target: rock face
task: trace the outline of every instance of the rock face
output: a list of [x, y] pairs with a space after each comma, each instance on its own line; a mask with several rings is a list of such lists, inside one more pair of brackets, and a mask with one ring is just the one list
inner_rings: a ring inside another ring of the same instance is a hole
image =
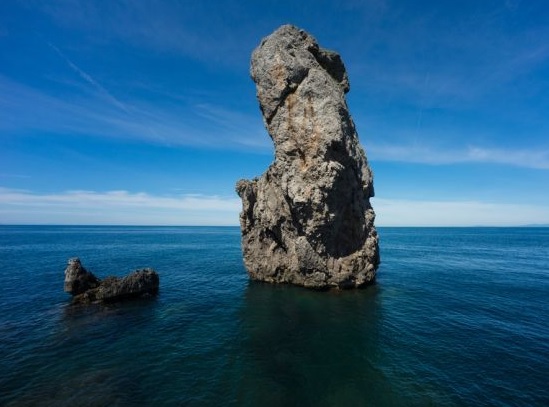
[[251, 75], [257, 87], [257, 94], [266, 127], [275, 147], [275, 160], [259, 179], [237, 181], [236, 190], [242, 200], [243, 208], [240, 217], [244, 263], [252, 279], [276, 283], [289, 283], [314, 288], [355, 288], [373, 282], [379, 262], [378, 236], [374, 226], [375, 215], [368, 199], [374, 196], [373, 178], [346, 104], [345, 94], [350, 89], [347, 74], [341, 58], [337, 53], [320, 48], [315, 39], [304, 31], [286, 24], [264, 39], [252, 54]]
[[68, 264], [65, 272], [64, 291], [73, 295], [73, 296], [81, 294], [88, 290], [98, 287], [101, 281], [83, 267], [79, 258], [72, 258], [68, 260]]
[[78, 258], [73, 258], [68, 260], [68, 265], [65, 271], [65, 276], [64, 291], [73, 295], [73, 303], [76, 304], [102, 302], [115, 302], [126, 299], [147, 296], [152, 296], [157, 294], [159, 289], [159, 275], [152, 269], [148, 268], [135, 271], [122, 278], [114, 277], [108, 277], [101, 281], [90, 272], [85, 269]]

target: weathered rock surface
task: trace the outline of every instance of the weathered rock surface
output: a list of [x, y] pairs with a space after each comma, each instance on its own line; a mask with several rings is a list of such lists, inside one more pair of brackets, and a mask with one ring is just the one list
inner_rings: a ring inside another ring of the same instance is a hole
[[135, 271], [122, 278], [109, 276], [103, 280], [100, 280], [84, 268], [78, 258], [73, 258], [68, 260], [68, 265], [65, 271], [65, 276], [64, 291], [73, 295], [73, 303], [78, 304], [100, 302], [115, 302], [131, 298], [157, 295], [159, 288], [159, 276], [153, 269], [147, 268]]
[[275, 160], [259, 179], [237, 181], [236, 190], [242, 200], [243, 208], [240, 217], [244, 263], [252, 279], [276, 283], [290, 283], [313, 288], [350, 288], [363, 286], [374, 281], [379, 261], [378, 236], [374, 226], [375, 215], [368, 198], [374, 197], [373, 178], [346, 104], [345, 94], [350, 89], [347, 74], [341, 58], [337, 53], [320, 48], [315, 39], [304, 31], [286, 24], [264, 39], [252, 55], [251, 74], [257, 88], [257, 94], [265, 125], [274, 143]]
[[73, 295], [78, 295], [83, 293], [88, 290], [95, 288], [99, 286], [100, 280], [94, 275], [83, 267], [79, 258], [72, 258], [68, 260], [68, 264], [65, 272], [64, 291]]

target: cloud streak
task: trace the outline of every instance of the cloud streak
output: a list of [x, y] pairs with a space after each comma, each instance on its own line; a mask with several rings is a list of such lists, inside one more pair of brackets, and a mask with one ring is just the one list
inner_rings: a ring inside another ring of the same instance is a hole
[[200, 147], [268, 151], [272, 148], [263, 128], [259, 114], [253, 116], [225, 107], [204, 103], [198, 98], [195, 103], [185, 102], [160, 106], [148, 101], [134, 99], [130, 110], [123, 111], [114, 103], [104, 103], [103, 97], [88, 97], [72, 96], [64, 98], [54, 96], [35, 88], [18, 83], [0, 74], [0, 132], [19, 134], [35, 131], [73, 135], [138, 140], [163, 145], [184, 145]]
[[466, 163], [476, 163], [510, 165], [520, 167], [545, 170], [549, 169], [549, 150], [539, 149], [513, 149], [487, 148], [476, 146], [469, 146], [465, 148], [458, 148], [450, 150], [438, 149], [426, 146], [410, 146], [384, 145], [372, 143], [368, 145], [368, 159], [375, 161], [384, 161], [403, 162], [434, 165], [444, 165]]
[[373, 205], [377, 215], [376, 224], [383, 226], [516, 226], [532, 224], [549, 224], [549, 207], [536, 205], [520, 204], [495, 203], [475, 201], [444, 201], [406, 200], [374, 198]]
[[[112, 105], [103, 103], [100, 99], [79, 99], [65, 100], [49, 95], [31, 87], [20, 84], [0, 75], [0, 132], [19, 133], [36, 130], [89, 136], [139, 140], [160, 145], [182, 145], [239, 150], [251, 150], [263, 153], [272, 152], [272, 144], [261, 122], [259, 113], [253, 115], [205, 102], [164, 108], [136, 100], [132, 109], [137, 114], [128, 114]], [[436, 165], [467, 163], [497, 164], [545, 170], [549, 169], [549, 149], [543, 147], [507, 149], [503, 148], [490, 148], [478, 145], [463, 145], [445, 149], [425, 144], [419, 145], [378, 143], [374, 140], [367, 140], [365, 144], [369, 159], [373, 161], [400, 162]], [[33, 106], [32, 110], [27, 109], [29, 105]]]
[[143, 192], [133, 193], [124, 190], [103, 192], [89, 191], [68, 191], [60, 193], [44, 194], [33, 193], [28, 191], [0, 188], [0, 224], [107, 224], [153, 225], [238, 225], [238, 214], [241, 205], [239, 198], [197, 195], [154, 196]]
[[47, 45], [52, 48], [69, 66], [72, 70], [76, 72], [80, 77], [98, 91], [100, 95], [104, 97], [111, 104], [129, 114], [130, 113], [126, 105], [119, 100], [115, 97], [106, 89], [90, 75], [80, 68], [74, 63], [63, 53], [57, 47], [50, 43]]
[[[238, 225], [238, 214], [241, 208], [241, 201], [236, 197], [227, 197], [185, 194], [166, 196], [156, 196], [141, 192], [115, 191], [98, 192], [94, 191], [69, 191], [58, 193], [43, 194], [5, 188], [0, 188], [0, 223], [7, 224], [92, 224], [157, 225]], [[538, 223], [549, 223], [549, 207], [524, 204], [513, 204], [472, 201], [450, 201], [406, 200], [374, 198], [373, 204], [377, 214], [376, 224], [380, 226], [514, 226]]]
[[[73, 1], [55, 0], [47, 4], [36, 2], [33, 6], [41, 10], [60, 26], [86, 33], [92, 38], [98, 37], [104, 40], [116, 42], [122, 41], [128, 44], [157, 52], [176, 53], [209, 63], [221, 64], [226, 67], [241, 66], [246, 59], [247, 53], [261, 33], [257, 32], [256, 21], [250, 21], [245, 18], [247, 6], [236, 2], [216, 4], [216, 12], [212, 12], [212, 6], [206, 2], [171, 2], [147, 0], [139, 1], [121, 0], [114, 2]], [[206, 15], [208, 19], [208, 24], [201, 23]], [[232, 21], [228, 26], [227, 21]]]

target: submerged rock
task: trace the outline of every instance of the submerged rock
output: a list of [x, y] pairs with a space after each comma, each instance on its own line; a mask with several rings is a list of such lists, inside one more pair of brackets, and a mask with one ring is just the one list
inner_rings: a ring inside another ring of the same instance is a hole
[[275, 147], [275, 160], [260, 178], [237, 181], [236, 190], [242, 200], [243, 208], [240, 217], [244, 263], [252, 279], [276, 283], [290, 283], [313, 288], [354, 288], [373, 282], [379, 262], [378, 236], [374, 224], [375, 215], [369, 199], [374, 196], [373, 177], [347, 107], [345, 94], [350, 89], [347, 74], [341, 58], [337, 53], [320, 48], [315, 39], [304, 31], [286, 24], [264, 39], [252, 55], [251, 74], [257, 88], [257, 94], [266, 127]]
[[115, 302], [131, 298], [135, 298], [145, 296], [153, 296], [157, 294], [159, 290], [159, 275], [152, 269], [148, 268], [137, 270], [122, 278], [109, 276], [103, 280], [100, 280], [84, 268], [78, 258], [73, 258], [68, 260], [68, 265], [65, 271], [65, 276], [64, 291], [73, 295], [73, 303]]

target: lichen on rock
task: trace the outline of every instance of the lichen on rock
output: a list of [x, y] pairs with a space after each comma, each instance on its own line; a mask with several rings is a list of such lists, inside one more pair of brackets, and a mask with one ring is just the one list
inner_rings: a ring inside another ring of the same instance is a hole
[[379, 261], [378, 235], [374, 226], [375, 215], [369, 199], [374, 196], [373, 177], [347, 107], [345, 95], [350, 89], [349, 80], [343, 63], [338, 53], [320, 48], [314, 37], [294, 26], [284, 25], [264, 39], [252, 54], [251, 75], [257, 87], [257, 94], [266, 127], [275, 147], [275, 160], [260, 178], [237, 181], [236, 190], [242, 200], [243, 207], [240, 217], [244, 263], [252, 279], [276, 283], [289, 283], [314, 288], [350, 288], [363, 286], [374, 281]]

